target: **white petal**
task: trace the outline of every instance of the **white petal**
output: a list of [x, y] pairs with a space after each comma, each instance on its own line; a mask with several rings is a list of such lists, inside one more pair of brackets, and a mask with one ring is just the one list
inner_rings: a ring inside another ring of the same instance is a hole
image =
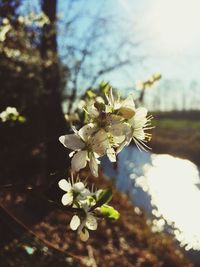
[[121, 104], [121, 106], [119, 110], [122, 116], [126, 119], [131, 119], [135, 113], [135, 105], [134, 100], [132, 95], [128, 96]]
[[113, 124], [111, 125], [118, 124], [124, 119], [120, 116], [115, 114], [107, 114], [106, 119], [107, 124], [109, 125]]
[[144, 140], [145, 138], [145, 134], [143, 129], [141, 128], [137, 128], [139, 129], [135, 129], [133, 132], [133, 136], [140, 140]]
[[86, 242], [89, 238], [89, 233], [87, 229], [85, 227], [80, 233], [80, 239], [84, 242]]
[[95, 100], [96, 100], [96, 102], [105, 104], [105, 103], [104, 99], [100, 96], [97, 96]]
[[116, 162], [116, 154], [114, 149], [113, 148], [109, 148], [107, 151], [107, 155], [110, 161], [112, 162]]
[[81, 151], [80, 151], [76, 153], [73, 157], [71, 162], [72, 170], [76, 171], [77, 172], [81, 169], [86, 167], [88, 156], [88, 152], [85, 150]]
[[148, 112], [146, 108], [142, 107], [138, 108], [136, 110], [136, 115], [138, 118], [142, 118], [146, 117]]
[[94, 136], [90, 138], [89, 143], [92, 148], [92, 151], [96, 153], [100, 156], [104, 155], [106, 151], [109, 146], [109, 143], [106, 131], [102, 129], [98, 131]]
[[78, 226], [79, 228], [80, 222], [80, 218], [76, 215], [74, 215], [71, 220], [70, 224], [70, 228], [74, 231], [77, 230]]
[[77, 136], [74, 134], [68, 134], [70, 135], [61, 136], [59, 137], [59, 141], [66, 147], [73, 150], [77, 150], [82, 149], [85, 145], [83, 141]]
[[65, 179], [61, 179], [58, 184], [61, 189], [67, 192], [71, 190], [71, 183], [70, 183]]
[[79, 135], [86, 143], [88, 140], [91, 136], [96, 130], [95, 125], [92, 123], [90, 123], [86, 125], [81, 128], [78, 132]]
[[122, 151], [124, 147], [129, 145], [132, 139], [132, 137], [131, 135], [128, 139], [127, 137], [125, 141], [121, 143], [119, 147], [117, 147], [117, 151], [116, 152], [117, 154], [121, 152]]
[[77, 192], [80, 192], [84, 190], [85, 189], [85, 185], [81, 182], [78, 182], [73, 185], [73, 190]]
[[106, 94], [107, 101], [108, 99], [108, 104], [112, 106], [114, 106], [114, 99], [112, 89], [111, 87], [107, 95]]
[[132, 94], [130, 94], [125, 100], [121, 102], [121, 106], [124, 107], [128, 107], [134, 110], [135, 108], [135, 104], [134, 99]]
[[93, 153], [91, 153], [90, 158], [89, 165], [91, 172], [93, 176], [98, 177], [98, 162], [99, 162], [95, 157]]
[[133, 133], [131, 129], [129, 127], [129, 129], [126, 134], [125, 136], [125, 140], [117, 147], [117, 151], [116, 152], [117, 154], [122, 151], [122, 150], [124, 147], [129, 145], [132, 139], [133, 135]]
[[121, 107], [119, 110], [120, 114], [126, 119], [131, 119], [134, 115], [135, 114], [135, 110], [132, 109], [128, 107]]
[[71, 205], [73, 201], [73, 196], [71, 192], [64, 194], [61, 200], [61, 201], [64, 206], [69, 205]]
[[128, 124], [122, 123], [117, 123], [119, 124], [115, 124], [108, 128], [108, 130], [111, 134], [115, 136], [119, 136], [126, 135], [128, 131], [129, 133], [130, 129], [130, 126], [126, 125]]
[[147, 116], [147, 110], [144, 108], [139, 108], [136, 110], [136, 114], [133, 117], [133, 118], [129, 120], [129, 122], [134, 130], [137, 129], [145, 127], [146, 123], [147, 123], [147, 119], [146, 114]]
[[127, 147], [127, 142], [125, 141], [121, 143], [119, 147], [117, 147], [117, 149], [116, 154], [120, 153], [123, 149], [126, 145]]
[[122, 136], [113, 136], [113, 141], [115, 145], [120, 144], [124, 141], [126, 137], [124, 135]]
[[136, 112], [134, 116], [133, 115], [133, 119], [132, 117], [129, 122], [132, 124], [135, 124], [133, 123], [143, 125], [145, 124], [147, 120], [146, 115], [147, 117], [147, 109], [142, 107], [137, 109], [136, 108]]
[[69, 156], [70, 158], [73, 157], [74, 153], [75, 155], [75, 151], [73, 151], [69, 153]]
[[86, 197], [91, 195], [90, 191], [86, 188], [81, 192], [81, 196], [85, 198], [86, 198]]
[[96, 230], [97, 228], [97, 221], [95, 217], [93, 215], [89, 214], [87, 216], [86, 223], [86, 227], [90, 230]]
[[91, 117], [97, 118], [99, 116], [99, 112], [95, 106], [94, 105], [93, 103], [92, 105], [88, 106], [87, 109], [88, 112]]

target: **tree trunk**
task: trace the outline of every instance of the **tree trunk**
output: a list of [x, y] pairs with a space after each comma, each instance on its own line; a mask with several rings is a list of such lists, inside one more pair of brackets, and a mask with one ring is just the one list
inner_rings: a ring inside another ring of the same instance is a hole
[[44, 93], [42, 97], [41, 106], [42, 110], [42, 114], [44, 122], [44, 129], [45, 139], [47, 140], [46, 149], [46, 156], [47, 170], [48, 174], [53, 171], [53, 172], [62, 167], [65, 159], [64, 159], [62, 147], [59, 144], [58, 137], [66, 131], [66, 124], [62, 110], [61, 102], [62, 100], [61, 75], [59, 69], [59, 61], [57, 47], [56, 13], [57, 0], [41, 0], [42, 10], [49, 19], [50, 23], [45, 25], [43, 29], [41, 40], [41, 46], [40, 50], [43, 61], [42, 79], [43, 78]]

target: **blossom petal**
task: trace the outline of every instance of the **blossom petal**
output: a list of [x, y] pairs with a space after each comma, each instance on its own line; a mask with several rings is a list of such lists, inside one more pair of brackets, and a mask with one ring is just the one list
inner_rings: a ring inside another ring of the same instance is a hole
[[69, 153], [69, 156], [70, 158], [73, 157], [74, 153], [75, 155], [75, 151], [73, 151]]
[[107, 155], [110, 161], [112, 162], [116, 162], [116, 154], [114, 149], [113, 148], [109, 148], [107, 151]]
[[95, 125], [92, 123], [90, 123], [86, 125], [81, 128], [78, 132], [79, 136], [83, 139], [81, 140], [84, 140], [84, 142], [87, 142], [88, 140], [91, 136], [96, 130]]
[[135, 110], [132, 109], [128, 107], [121, 107], [119, 110], [120, 114], [126, 119], [131, 119], [134, 115], [135, 114]]
[[105, 153], [108, 147], [109, 147], [109, 143], [107, 135], [107, 132], [104, 130], [102, 129], [98, 131], [94, 136], [90, 138], [89, 142], [93, 152], [94, 152], [100, 156], [106, 155], [105, 154]]
[[96, 230], [97, 228], [97, 221], [95, 217], [91, 214], [88, 214], [86, 220], [86, 227], [90, 230]]
[[120, 147], [117, 147], [117, 149], [116, 154], [120, 153], [123, 149], [124, 147], [129, 145], [132, 139], [132, 135], [129, 139], [125, 138], [127, 139], [118, 146]]
[[107, 95], [106, 93], [106, 96], [108, 103], [110, 106], [114, 106], [114, 99], [112, 89], [111, 87], [109, 91]]
[[81, 192], [81, 196], [84, 197], [86, 197], [91, 195], [90, 191], [86, 188]]
[[110, 129], [108, 129], [111, 134], [115, 136], [122, 136], [127, 134], [127, 132], [130, 132], [130, 126], [124, 123], [117, 123], [119, 124], [115, 124], [110, 127], [108, 128]]
[[93, 176], [98, 177], [98, 162], [93, 153], [91, 153], [90, 158], [89, 165], [91, 172]]
[[76, 215], [75, 214], [72, 218], [70, 223], [70, 227], [73, 231], [77, 230], [77, 229], [80, 225], [81, 221], [80, 223], [80, 218]]
[[148, 112], [146, 108], [142, 107], [136, 109], [136, 114], [137, 118], [143, 118], [147, 116], [147, 112]]
[[91, 117], [96, 118], [99, 116], [99, 111], [97, 109], [94, 105], [93, 103], [92, 105], [88, 106], [87, 109], [88, 112]]
[[85, 185], [81, 182], [78, 182], [73, 185], [73, 190], [77, 192], [80, 192], [84, 190], [85, 189]]
[[88, 156], [88, 152], [85, 150], [81, 151], [80, 151], [76, 153], [73, 157], [71, 162], [72, 170], [76, 171], [77, 172], [81, 169], [86, 167]]
[[107, 124], [110, 125], [119, 124], [122, 120], [123, 122], [123, 118], [121, 116], [114, 114], [107, 114], [106, 119]]
[[134, 130], [137, 129], [145, 127], [146, 124], [148, 120], [146, 116], [147, 116], [147, 109], [142, 107], [137, 109], [135, 114], [129, 121], [129, 122]]
[[65, 179], [61, 179], [58, 184], [61, 189], [67, 192], [71, 190], [72, 186], [71, 188], [71, 183], [70, 183]]
[[132, 95], [129, 95], [123, 102], [122, 100], [121, 106], [119, 110], [120, 114], [126, 119], [130, 119], [134, 116], [135, 112], [135, 105], [134, 100]]
[[127, 142], [126, 141], [122, 142], [119, 146], [118, 148], [117, 146], [116, 154], [120, 153], [123, 149], [126, 145], [127, 147]]
[[73, 195], [70, 193], [72, 192], [64, 194], [61, 200], [61, 201], [64, 206], [69, 205], [71, 205], [73, 201]]
[[138, 128], [139, 129], [135, 129], [133, 132], [133, 136], [140, 140], [145, 140], [145, 133], [143, 129], [144, 128]]
[[113, 136], [113, 142], [115, 145], [120, 144], [124, 141], [126, 137], [124, 135], [122, 136]]
[[80, 233], [80, 239], [84, 242], [86, 242], [89, 238], [89, 233], [87, 229], [85, 227]]
[[72, 150], [77, 150], [81, 149], [85, 146], [84, 142], [76, 135], [74, 134], [70, 134], [68, 135], [64, 135], [59, 137], [59, 141], [66, 147]]

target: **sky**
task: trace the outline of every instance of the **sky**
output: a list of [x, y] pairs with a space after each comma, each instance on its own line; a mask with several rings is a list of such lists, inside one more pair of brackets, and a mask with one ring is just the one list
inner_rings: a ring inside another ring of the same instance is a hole
[[[142, 80], [146, 79], [155, 72], [160, 72], [163, 77], [159, 87], [165, 86], [166, 80], [170, 89], [167, 93], [170, 98], [179, 98], [179, 106], [186, 102], [186, 107], [190, 107], [193, 100], [199, 98], [199, 104], [196, 100], [195, 108], [199, 107], [200, 99], [198, 96], [200, 92], [198, 85], [200, 78], [199, 72], [200, 68], [200, 18], [199, 14], [200, 6], [200, 0], [105, 0], [80, 0], [80, 6], [83, 12], [89, 11], [91, 15], [96, 16], [99, 7], [101, 7], [101, 11], [109, 17], [111, 14], [115, 16], [115, 21], [120, 25], [118, 31], [109, 32], [106, 38], [114, 41], [117, 35], [118, 40], [127, 33], [130, 40], [136, 40], [140, 44], [131, 52], [143, 58], [142, 61], [136, 62], [132, 65], [104, 75], [101, 79], [108, 81], [115, 86], [123, 89], [124, 92], [128, 92], [133, 86], [136, 80]], [[62, 21], [69, 13], [66, 0], [58, 0], [58, 14]], [[84, 17], [76, 27], [77, 34], [83, 32], [89, 20]], [[34, 0], [30, 1], [24, 1], [24, 6], [29, 10], [38, 6], [39, 0]], [[161, 94], [161, 89], [156, 89], [153, 93], [149, 92], [147, 97], [150, 103], [157, 93]], [[179, 96], [179, 90], [190, 98], [183, 101]], [[178, 93], [172, 93], [176, 80], [178, 84], [176, 90]], [[99, 58], [94, 56], [93, 60], [98, 66]], [[63, 37], [59, 37], [59, 43], [63, 43]], [[81, 80], [80, 84], [85, 86], [88, 84]], [[191, 88], [195, 81], [196, 81], [195, 88]], [[120, 21], [126, 21], [126, 23], [120, 23]], [[64, 50], [60, 48], [60, 54]], [[80, 8], [78, 3], [77, 8]]]
[[[177, 99], [176, 106], [182, 106], [182, 101], [187, 109], [192, 107], [199, 108], [200, 106], [199, 96], [200, 90], [196, 83], [194, 87], [192, 86], [195, 80], [198, 84], [200, 80], [199, 72], [200, 68], [200, 26], [200, 15], [199, 17], [200, 4], [200, 0], [155, 0], [151, 1], [147, 0], [134, 1], [128, 0], [120, 0], [119, 2], [126, 15], [131, 18], [133, 13], [138, 13], [135, 20], [138, 27], [138, 31], [144, 35], [144, 41], [142, 45], [144, 51], [147, 56], [145, 62], [135, 70], [139, 79], [143, 79], [156, 70], [162, 73], [163, 79], [173, 83], [171, 90], [172, 92], [176, 80], [177, 84], [176, 92], [168, 93], [166, 89], [164, 96]], [[180, 97], [180, 93], [186, 95], [184, 102]], [[168, 102], [169, 107], [175, 105], [171, 99], [171, 106]], [[194, 99], [198, 99], [199, 100], [194, 103]], [[165, 82], [161, 81], [161, 86]], [[156, 92], [151, 94], [155, 96]]]
[[136, 23], [137, 23], [139, 31], [143, 32], [146, 38], [143, 44], [145, 50], [149, 58], [145, 65], [149, 67], [154, 61], [160, 66], [161, 72], [166, 73], [167, 78], [179, 78], [183, 75], [182, 79], [186, 78], [191, 79], [196, 79], [199, 73], [198, 69], [200, 66], [200, 53], [199, 49], [200, 45], [200, 28], [197, 26], [200, 25], [200, 15], [199, 17], [200, 4], [200, 0], [155, 0], [151, 1], [147, 0], [134, 1], [128, 0], [119, 0], [124, 13], [131, 18], [132, 14], [137, 13]]

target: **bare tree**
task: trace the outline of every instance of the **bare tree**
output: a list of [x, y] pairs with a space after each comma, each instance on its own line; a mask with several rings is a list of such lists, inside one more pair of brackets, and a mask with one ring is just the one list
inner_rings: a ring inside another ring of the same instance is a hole
[[85, 6], [85, 1], [79, 0], [75, 1], [69, 0], [65, 2], [67, 12], [64, 17], [60, 19], [59, 27], [60, 41], [60, 47], [62, 62], [67, 65], [70, 71], [70, 75], [67, 81], [67, 94], [66, 98], [70, 100], [69, 111], [72, 107], [72, 103], [76, 97], [79, 89], [96, 85], [98, 83], [109, 73], [113, 73], [120, 69], [124, 70], [128, 66], [135, 66], [133, 65], [144, 57], [135, 53], [135, 49], [141, 42], [134, 33], [134, 24], [129, 25], [130, 31], [123, 32], [121, 24], [130, 23], [115, 16], [111, 10], [105, 12], [104, 5], [106, 2], [102, 1], [97, 7], [95, 11], [88, 10]]

